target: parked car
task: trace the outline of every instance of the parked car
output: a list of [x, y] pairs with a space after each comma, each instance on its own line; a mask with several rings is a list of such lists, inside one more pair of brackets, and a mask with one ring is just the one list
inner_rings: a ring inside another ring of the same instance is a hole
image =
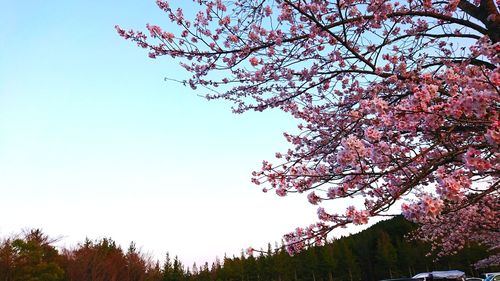
[[406, 278], [401, 278], [387, 279], [379, 280], [382, 281], [421, 281], [425, 280], [421, 278], [417, 279], [408, 277]]
[[420, 273], [412, 277], [415, 279], [421, 279], [425, 281], [442, 281], [440, 280], [447, 281], [465, 281], [465, 273], [461, 271], [455, 270], [451, 270], [447, 271], [436, 271]]

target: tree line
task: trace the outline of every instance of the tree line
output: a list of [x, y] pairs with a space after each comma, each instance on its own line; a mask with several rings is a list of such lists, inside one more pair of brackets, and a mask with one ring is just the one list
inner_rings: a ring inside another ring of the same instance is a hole
[[[422, 271], [456, 269], [464, 270], [469, 276], [480, 274], [473, 266], [474, 261], [487, 257], [488, 253], [482, 246], [472, 245], [453, 255], [436, 260], [434, 256], [425, 254], [430, 251], [430, 245], [417, 241], [410, 241], [405, 237], [416, 228], [413, 224], [400, 217], [381, 222], [357, 234], [330, 241], [322, 246], [311, 247], [292, 257], [283, 249], [283, 243], [268, 244], [267, 248], [249, 256], [242, 251], [240, 256], [225, 257], [221, 260], [217, 258], [212, 264], [186, 266], [177, 257], [171, 258], [168, 252], [162, 264], [141, 252], [133, 242], [125, 251], [110, 238], [105, 238], [93, 241], [89, 239], [70, 249], [59, 249], [54, 246], [55, 241], [37, 229], [28, 231], [22, 235], [3, 239], [0, 245], [0, 280], [5, 281], [197, 281], [351, 281], [360, 280], [367, 281], [410, 276]], [[498, 268], [490, 268], [487, 270], [498, 270]]]
[[[369, 228], [359, 233], [331, 241], [325, 245], [312, 247], [293, 256], [289, 256], [281, 247], [268, 245], [267, 250], [262, 251], [259, 255], [247, 257], [243, 255], [224, 260], [224, 266], [219, 273], [221, 280], [236, 281], [351, 281], [359, 280], [372, 281], [389, 278], [410, 277], [417, 273], [427, 271], [456, 269], [464, 271], [470, 276], [479, 276], [481, 272], [499, 270], [493, 267], [478, 270], [474, 266], [475, 261], [486, 258], [489, 254], [484, 247], [473, 244], [454, 254], [437, 259], [436, 255], [428, 255], [432, 246], [417, 239], [409, 240], [411, 233], [417, 229], [416, 225], [399, 216], [389, 220], [380, 222]], [[197, 281], [211, 281], [206, 278], [198, 278]]]

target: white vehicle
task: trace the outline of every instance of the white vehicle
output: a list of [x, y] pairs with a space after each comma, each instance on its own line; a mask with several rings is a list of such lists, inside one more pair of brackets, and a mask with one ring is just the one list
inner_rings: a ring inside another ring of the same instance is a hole
[[436, 271], [420, 273], [412, 277], [415, 279], [420, 279], [425, 281], [442, 280], [449, 280], [464, 281], [465, 279], [465, 273], [461, 271], [455, 270], [451, 270], [447, 271]]

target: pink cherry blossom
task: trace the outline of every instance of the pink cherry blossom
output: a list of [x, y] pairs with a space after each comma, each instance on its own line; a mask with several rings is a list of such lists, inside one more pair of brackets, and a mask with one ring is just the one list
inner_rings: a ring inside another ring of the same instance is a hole
[[246, 249], [246, 253], [249, 255], [253, 255], [253, 252], [256, 250], [254, 248], [250, 247]]
[[[252, 175], [252, 182], [267, 191], [274, 190], [280, 198], [293, 193], [303, 194], [311, 204], [318, 205], [318, 222], [285, 235], [288, 252], [293, 254], [310, 245], [321, 243], [333, 229], [353, 224], [367, 224], [372, 217], [387, 217], [401, 212], [407, 219], [420, 223], [420, 230], [415, 236], [434, 243], [434, 250], [442, 254], [460, 249], [468, 240], [491, 248], [492, 257], [479, 262], [478, 266], [500, 264], [498, 234], [499, 225], [500, 169], [500, 13], [494, 0], [472, 1], [468, 0], [385, 2], [379, 0], [335, 1], [298, 0], [256, 1], [193, 0], [192, 18], [187, 19], [182, 10], [171, 7], [176, 1], [157, 0], [157, 4], [165, 13], [172, 24], [164, 29], [152, 24], [146, 26], [147, 33], [115, 27], [119, 35], [148, 50], [148, 57], [159, 59], [162, 55], [181, 60], [181, 65], [191, 74], [183, 83], [195, 89], [200, 86], [208, 89], [207, 98], [232, 101], [234, 113], [272, 109], [282, 110], [300, 123], [297, 132], [284, 134], [291, 148], [276, 154], [277, 165], [266, 161]], [[341, 204], [350, 207], [345, 210], [334, 209]]]
[[250, 57], [250, 62], [252, 66], [256, 66], [260, 64], [258, 63], [260, 63], [258, 58], [254, 57], [252, 57], [251, 59]]

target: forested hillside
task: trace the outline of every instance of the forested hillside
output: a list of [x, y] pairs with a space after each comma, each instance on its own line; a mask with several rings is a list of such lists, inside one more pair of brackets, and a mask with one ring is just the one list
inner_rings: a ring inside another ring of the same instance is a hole
[[[324, 246], [311, 248], [293, 257], [288, 256], [285, 252], [273, 250], [270, 245], [267, 254], [247, 258], [243, 256], [224, 260], [224, 268], [220, 269], [220, 275], [223, 280], [241, 280], [245, 281], [264, 280], [299, 280], [303, 281], [360, 280], [367, 281], [378, 280], [386, 278], [407, 277], [423, 271], [457, 269], [463, 270], [469, 275], [479, 275], [480, 271], [471, 266], [474, 262], [487, 256], [485, 249], [472, 245], [455, 255], [445, 257], [435, 262], [436, 257], [425, 255], [430, 251], [430, 246], [421, 242], [410, 241], [404, 236], [415, 229], [414, 225], [401, 217], [397, 217], [390, 220], [381, 222], [360, 233], [333, 241]], [[200, 276], [198, 281], [208, 281], [208, 279]]]
[[[471, 246], [457, 254], [434, 261], [435, 257], [426, 256], [430, 246], [414, 241], [408, 241], [404, 236], [416, 227], [401, 216], [379, 223], [360, 233], [332, 241], [326, 245], [310, 248], [294, 256], [289, 256], [277, 242], [253, 256], [247, 256], [242, 252], [240, 256], [226, 257], [211, 264], [185, 266], [178, 258], [167, 255], [162, 263], [153, 260], [140, 252], [132, 242], [127, 250], [123, 250], [112, 239], [108, 238], [92, 241], [88, 239], [71, 249], [57, 249], [51, 239], [38, 230], [32, 230], [19, 237], [5, 238], [0, 244], [0, 280], [5, 281], [175, 281], [341, 281], [361, 280], [368, 281], [392, 277], [410, 276], [422, 271], [435, 270], [460, 269], [471, 275], [480, 274], [471, 264], [487, 255], [485, 250], [477, 246]], [[499, 270], [493, 268], [483, 270]]]

